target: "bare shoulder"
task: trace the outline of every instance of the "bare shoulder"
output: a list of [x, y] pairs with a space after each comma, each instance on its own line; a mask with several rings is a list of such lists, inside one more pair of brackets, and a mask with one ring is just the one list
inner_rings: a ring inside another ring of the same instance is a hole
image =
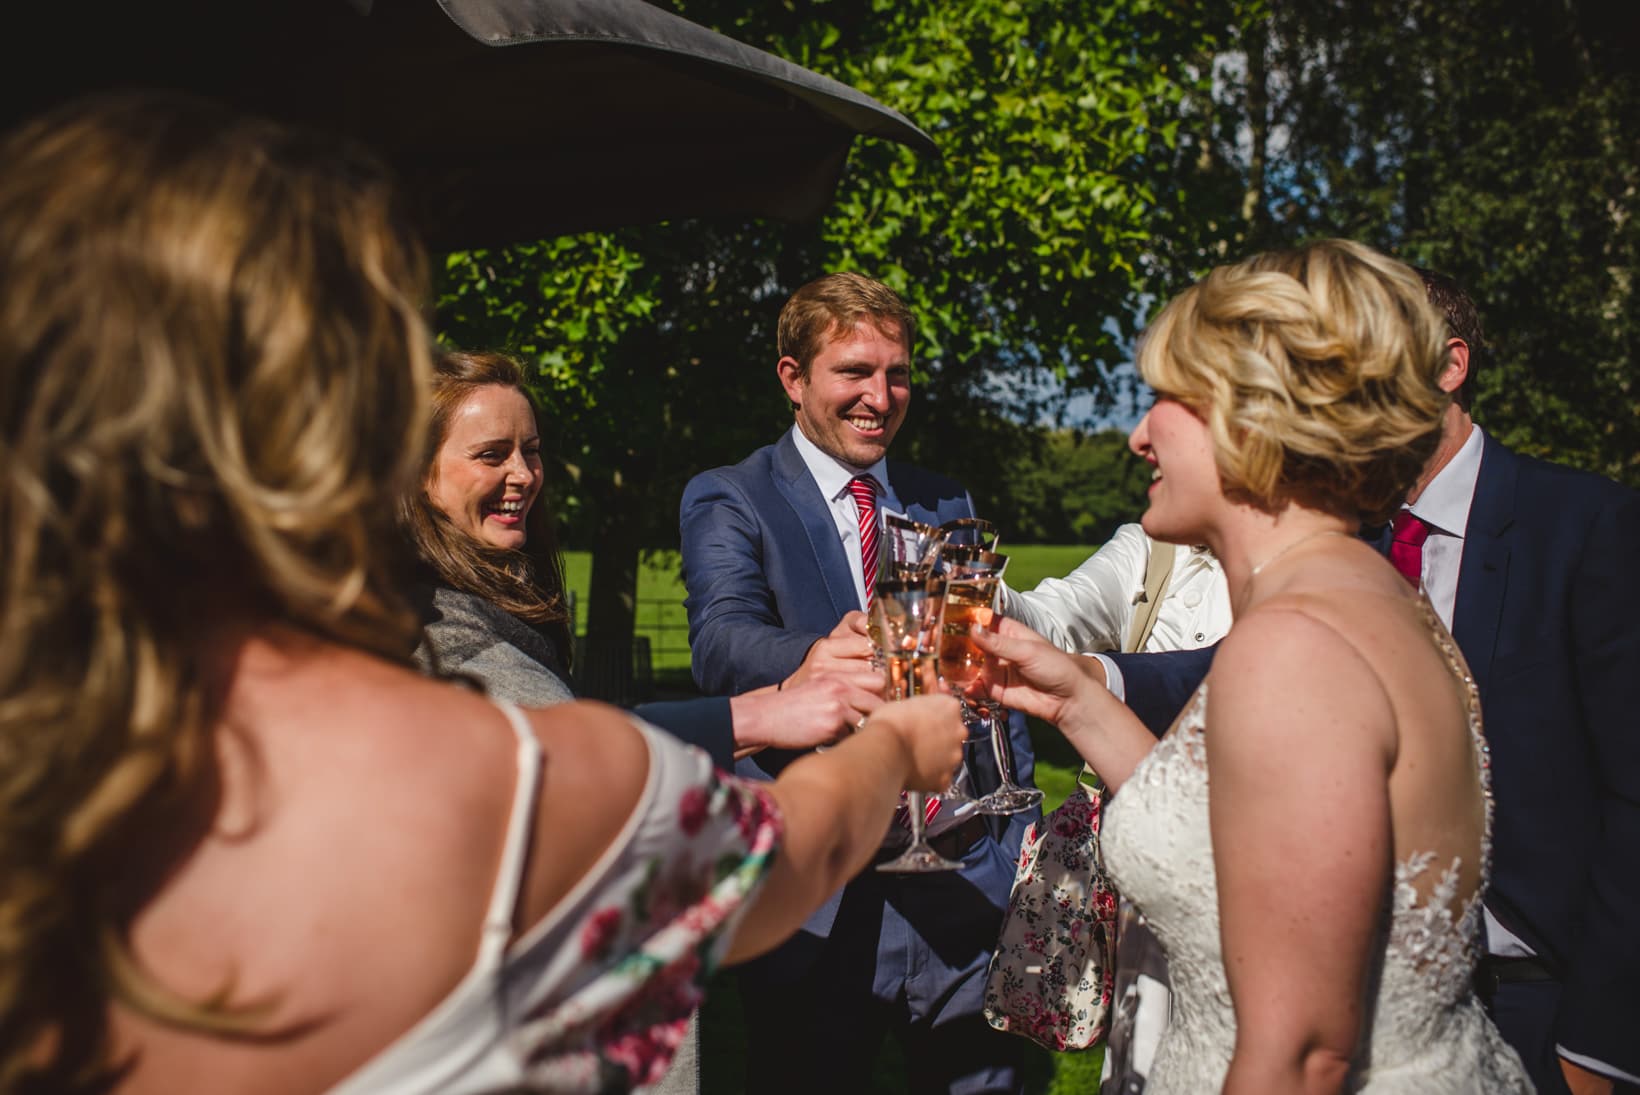
[[525, 866], [515, 927], [520, 934], [546, 916], [598, 863], [618, 840], [641, 803], [652, 761], [649, 744], [628, 713], [600, 703], [579, 701], [527, 713], [542, 751], [541, 791], [536, 806], [530, 856]]
[[1365, 735], [1364, 744], [1388, 751], [1393, 749], [1395, 721], [1392, 704], [1380, 675], [1364, 653], [1353, 625], [1313, 594], [1284, 594], [1268, 599], [1237, 620], [1215, 657], [1211, 675], [1211, 712], [1220, 719], [1234, 720], [1238, 733], [1220, 744], [1260, 749], [1283, 747], [1296, 739], [1313, 744], [1319, 727]]
[[645, 783], [649, 762], [649, 746], [629, 713], [608, 705], [591, 701], [576, 701], [526, 713], [546, 757], [545, 779], [553, 784], [583, 781], [613, 801], [635, 802]]

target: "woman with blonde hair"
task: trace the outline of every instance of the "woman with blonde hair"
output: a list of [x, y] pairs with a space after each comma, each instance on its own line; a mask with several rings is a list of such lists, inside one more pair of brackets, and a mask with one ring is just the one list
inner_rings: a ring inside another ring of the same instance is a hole
[[770, 948], [874, 853], [903, 785], [936, 789], [947, 783], [965, 733], [947, 697], [884, 707], [862, 731], [760, 790], [715, 775], [705, 757], [604, 706], [571, 703], [531, 714], [415, 673], [409, 660], [419, 627], [397, 591], [409, 568], [394, 505], [419, 472], [432, 344], [421, 316], [427, 265], [376, 162], [330, 140], [179, 99], [132, 95], [63, 107], [0, 141], [0, 675], [0, 1088], [9, 1091], [616, 1091], [658, 1077], [713, 964]]
[[1394, 512], [1439, 439], [1446, 333], [1417, 276], [1401, 264], [1349, 241], [1326, 241], [1220, 268], [1168, 305], [1146, 336], [1138, 365], [1158, 400], [1133, 433], [1130, 446], [1154, 468], [1144, 531], [1164, 541], [1208, 545], [1224, 567], [1235, 617], [1205, 682], [1160, 743], [1098, 683], [1097, 674], [1013, 622], [980, 641], [1007, 664], [992, 685], [999, 700], [1054, 722], [1114, 790], [1102, 833], [1105, 862], [1120, 891], [1139, 907], [1167, 951], [1176, 1007], [1148, 1077], [1147, 1093], [1529, 1092], [1519, 1060], [1487, 1019], [1470, 989], [1489, 857], [1491, 811], [1478, 701], [1460, 654], [1429, 606], [1355, 531]]

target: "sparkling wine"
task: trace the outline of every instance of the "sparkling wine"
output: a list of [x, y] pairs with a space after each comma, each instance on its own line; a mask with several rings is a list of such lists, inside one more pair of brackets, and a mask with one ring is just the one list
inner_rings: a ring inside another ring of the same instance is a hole
[[973, 641], [970, 634], [972, 625], [991, 626], [994, 616], [992, 605], [995, 588], [994, 581], [952, 581], [948, 586], [939, 658], [940, 674], [955, 690], [964, 691], [977, 682], [985, 661], [985, 655]]
[[886, 660], [886, 678], [885, 698], [891, 700], [923, 694], [929, 689], [925, 686], [933, 679], [936, 654], [892, 654]]

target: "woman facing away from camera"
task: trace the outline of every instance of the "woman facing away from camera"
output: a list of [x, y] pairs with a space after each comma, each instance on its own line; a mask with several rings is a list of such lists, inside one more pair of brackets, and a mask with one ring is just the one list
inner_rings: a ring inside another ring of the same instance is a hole
[[407, 568], [393, 511], [420, 471], [432, 342], [418, 311], [427, 289], [425, 262], [375, 161], [321, 138], [181, 100], [143, 96], [73, 104], [25, 126], [0, 144], [0, 584], [0, 1088], [11, 1092], [620, 1091], [658, 1077], [711, 965], [772, 947], [875, 852], [903, 785], [935, 790], [947, 783], [965, 733], [946, 696], [884, 706], [861, 732], [758, 789], [715, 775], [707, 759], [613, 709], [575, 702], [528, 714], [416, 673], [409, 659], [419, 628], [396, 590]]
[[1490, 804], [1478, 702], [1460, 654], [1429, 606], [1355, 531], [1394, 512], [1436, 443], [1444, 398], [1435, 381], [1445, 360], [1444, 328], [1411, 270], [1358, 244], [1330, 240], [1217, 269], [1166, 307], [1142, 343], [1138, 367], [1158, 397], [1130, 441], [1154, 471], [1144, 531], [1163, 541], [1208, 545], [1224, 566], [1235, 618], [1199, 691], [1160, 743], [1097, 683], [1097, 674], [1012, 621], [980, 641], [1010, 664], [992, 685], [1000, 701], [1053, 721], [1115, 791], [1103, 823], [1104, 860], [1119, 890], [1139, 907], [1167, 951], [1176, 1008], [1148, 1077], [1147, 1093], [1530, 1092], [1527, 1078], [1470, 991], [1489, 856]]

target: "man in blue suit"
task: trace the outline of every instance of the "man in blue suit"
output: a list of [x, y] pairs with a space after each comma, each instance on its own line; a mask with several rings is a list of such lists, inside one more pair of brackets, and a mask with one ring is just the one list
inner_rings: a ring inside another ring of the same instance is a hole
[[[1640, 494], [1603, 478], [1516, 454], [1475, 426], [1469, 412], [1485, 343], [1474, 303], [1450, 278], [1421, 270], [1430, 299], [1448, 317], [1450, 359], [1440, 384], [1454, 394], [1436, 453], [1408, 497], [1403, 517], [1376, 538], [1388, 552], [1392, 535], [1415, 547], [1419, 582], [1465, 655], [1481, 695], [1495, 804], [1492, 879], [1486, 898], [1486, 952], [1477, 977], [1495, 1021], [1543, 1093], [1635, 1091], [1640, 1083], [1640, 616]], [[1175, 714], [1205, 670], [1199, 657], [1158, 655], [1119, 663], [1127, 699], [1161, 721], [1170, 707]]]
[[[867, 663], [865, 541], [868, 553], [883, 513], [899, 513], [929, 525], [974, 514], [968, 492], [948, 478], [887, 459], [886, 453], [908, 410], [915, 324], [903, 302], [886, 285], [845, 272], [820, 278], [794, 293], [779, 316], [777, 373], [795, 414], [794, 429], [737, 465], [707, 471], [690, 481], [681, 504], [682, 549], [694, 677], [706, 694], [735, 694], [770, 684], [788, 687], [818, 673], [866, 674], [883, 686]], [[885, 1033], [893, 1033], [903, 1047], [912, 1091], [961, 1093], [1018, 1091], [1022, 1042], [990, 1030], [981, 1014], [985, 974], [1010, 889], [1024, 816], [1001, 822], [970, 816], [951, 823], [936, 814], [930, 842], [965, 865], [960, 873], [887, 874], [867, 869], [817, 912], [792, 941], [741, 970], [748, 1036], [747, 1089], [753, 1092], [848, 1092], [869, 1090], [872, 1065]], [[770, 749], [739, 761], [739, 774], [766, 780], [802, 754]], [[1021, 719], [1012, 732], [1017, 780], [1030, 782], [1033, 762]], [[885, 841], [885, 859], [904, 838], [896, 828]]]

